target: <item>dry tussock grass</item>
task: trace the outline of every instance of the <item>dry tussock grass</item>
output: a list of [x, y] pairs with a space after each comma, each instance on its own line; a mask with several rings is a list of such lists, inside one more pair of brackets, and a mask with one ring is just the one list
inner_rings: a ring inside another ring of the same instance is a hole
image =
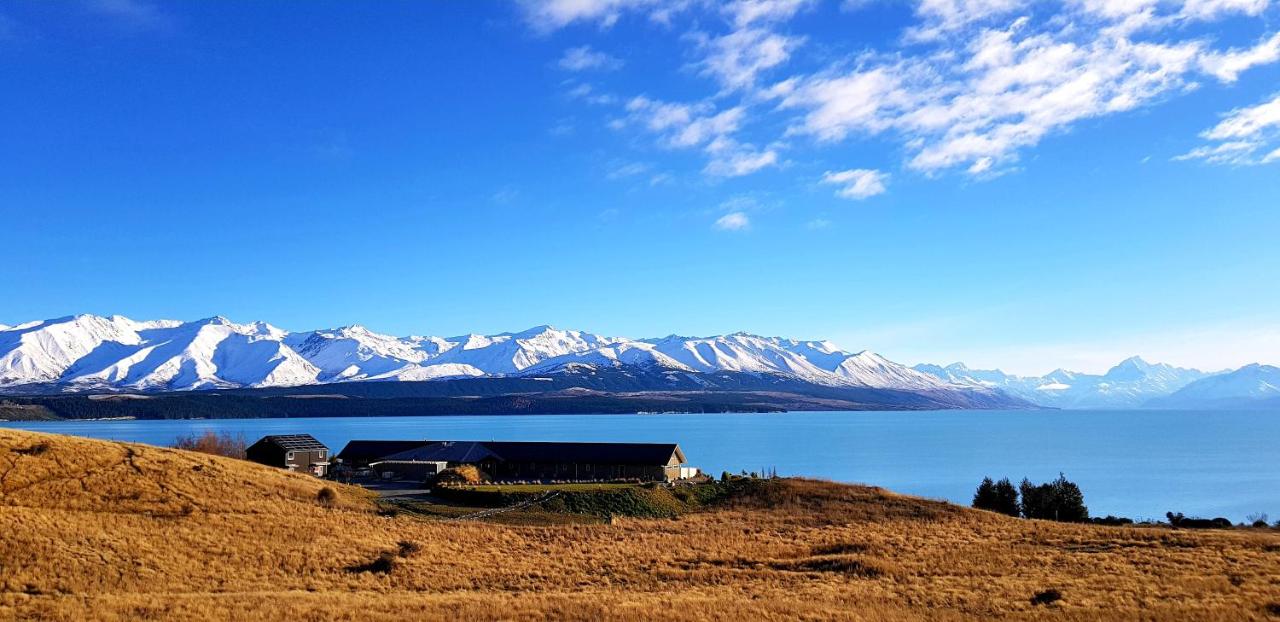
[[[364, 492], [233, 460], [156, 448], [0, 430], [0, 618], [81, 620], [212, 619], [404, 620], [409, 619], [646, 619], [701, 620], [838, 619], [879, 621], [916, 619], [1219, 620], [1274, 619], [1266, 608], [1280, 601], [1280, 536], [1264, 531], [1191, 532], [1023, 521], [867, 488], [810, 481], [777, 481], [722, 508], [669, 520], [622, 519], [615, 524], [526, 527], [382, 517], [375, 514]], [[1050, 588], [1062, 593], [1062, 601], [1033, 605], [1031, 597]], [[332, 508], [315, 501], [326, 484], [338, 494]], [[46, 449], [22, 453], [43, 442]]]

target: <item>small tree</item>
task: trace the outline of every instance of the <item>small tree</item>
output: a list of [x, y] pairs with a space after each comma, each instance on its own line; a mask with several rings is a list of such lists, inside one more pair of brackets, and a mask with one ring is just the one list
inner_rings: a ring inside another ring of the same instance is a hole
[[246, 442], [242, 434], [234, 436], [227, 432], [217, 433], [212, 430], [207, 430], [201, 435], [182, 435], [175, 440], [173, 447], [178, 449], [241, 459], [245, 458]]
[[1007, 515], [1016, 517], [1020, 515], [1020, 510], [1018, 496], [1018, 491], [1012, 484], [1008, 478], [1003, 478], [994, 484], [994, 506], [992, 510]]
[[995, 511], [996, 500], [995, 491], [995, 485], [993, 481], [990, 477], [984, 477], [977, 489], [976, 489], [972, 503], [972, 507], [985, 510]]
[[999, 482], [995, 482], [989, 477], [985, 477], [975, 493], [972, 506], [976, 508], [1000, 513], [1012, 516], [1019, 516], [1018, 492], [1007, 478], [1003, 478]]

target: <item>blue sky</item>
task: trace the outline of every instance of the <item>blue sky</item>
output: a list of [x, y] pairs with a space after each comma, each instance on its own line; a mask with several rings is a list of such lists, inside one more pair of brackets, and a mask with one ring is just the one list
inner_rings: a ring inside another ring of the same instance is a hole
[[1022, 2], [1018, 0], [656, 2], [649, 0], [562, 0], [515, 2], [256, 3], [19, 0], [0, 7], [0, 210], [7, 266], [0, 273], [0, 324], [86, 312], [139, 317], [263, 319], [292, 330], [360, 323], [393, 335], [495, 332], [545, 323], [624, 336], [748, 332], [832, 340], [850, 350], [869, 348], [904, 362], [955, 362], [1036, 374], [1061, 366], [1095, 372], [1130, 354], [1211, 369], [1280, 357], [1280, 1], [1236, 0]]

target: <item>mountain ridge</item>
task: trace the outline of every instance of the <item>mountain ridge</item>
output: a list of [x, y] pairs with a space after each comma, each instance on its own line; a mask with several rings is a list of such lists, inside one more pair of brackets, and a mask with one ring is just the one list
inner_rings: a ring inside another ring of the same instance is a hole
[[[285, 331], [265, 322], [236, 323], [221, 315], [187, 322], [171, 320], [137, 321], [126, 317], [84, 314], [26, 323], [0, 331], [0, 388], [10, 392], [156, 392], [275, 388], [361, 382], [413, 382], [560, 375], [581, 378], [590, 373], [622, 372], [640, 380], [628, 388], [671, 390], [670, 374], [682, 375], [681, 391], [703, 386], [727, 391], [714, 376], [733, 373], [742, 376], [728, 384], [736, 390], [775, 390], [771, 376], [795, 381], [788, 389], [822, 393], [818, 388], [895, 391], [884, 396], [945, 407], [1015, 407], [1027, 404], [985, 387], [968, 387], [945, 382], [865, 350], [851, 354], [826, 341], [806, 341], [741, 333], [705, 337], [622, 338], [540, 325], [522, 331], [483, 335], [397, 337], [378, 333], [359, 324], [297, 332]], [[906, 395], [925, 396], [919, 401]]]

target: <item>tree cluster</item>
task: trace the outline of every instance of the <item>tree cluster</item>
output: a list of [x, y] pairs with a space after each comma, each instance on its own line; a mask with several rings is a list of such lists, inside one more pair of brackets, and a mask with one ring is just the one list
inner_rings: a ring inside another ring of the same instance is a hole
[[975, 493], [972, 507], [1001, 513], [1011, 516], [1067, 522], [1085, 522], [1090, 519], [1082, 492], [1076, 484], [1067, 480], [1061, 473], [1057, 480], [1037, 485], [1024, 478], [1016, 490], [1007, 478], [995, 482], [990, 477], [984, 478]]

